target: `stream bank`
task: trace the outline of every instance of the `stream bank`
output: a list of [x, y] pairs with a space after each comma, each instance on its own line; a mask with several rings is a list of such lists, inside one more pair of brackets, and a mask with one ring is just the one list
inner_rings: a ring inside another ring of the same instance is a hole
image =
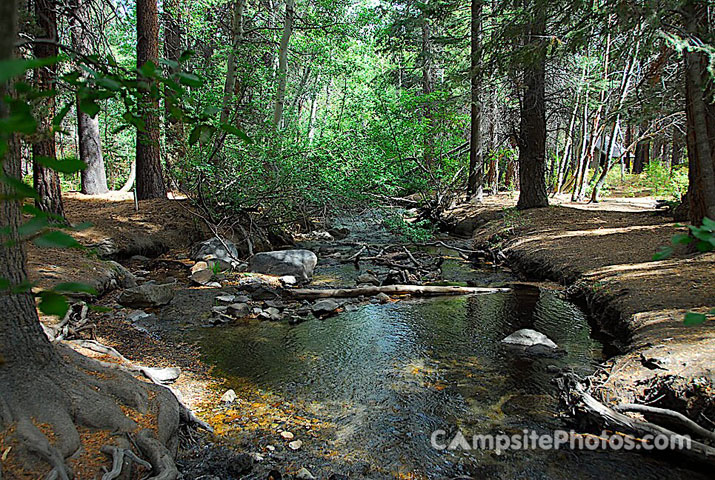
[[715, 323], [712, 318], [699, 326], [685, 326], [683, 320], [686, 311], [707, 312], [715, 306], [715, 253], [690, 255], [682, 251], [667, 260], [653, 261], [651, 256], [663, 245], [667, 245], [673, 235], [685, 231], [656, 210], [611, 208], [608, 202], [583, 209], [570, 205], [519, 212], [513, 209], [488, 208], [484, 216], [487, 220], [473, 232], [474, 248], [486, 248], [497, 254], [523, 278], [552, 280], [564, 285], [571, 297], [582, 303], [618, 353], [593, 380], [598, 386], [594, 393], [606, 404], [643, 403], [679, 411], [711, 430], [715, 416], [715, 397], [713, 392], [715, 355]]

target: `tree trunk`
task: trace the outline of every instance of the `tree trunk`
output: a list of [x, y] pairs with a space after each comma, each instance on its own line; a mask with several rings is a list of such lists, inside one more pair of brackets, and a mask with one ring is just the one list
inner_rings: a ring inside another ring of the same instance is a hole
[[481, 22], [482, 0], [471, 0], [471, 59], [470, 63], [471, 91], [470, 136], [469, 159], [469, 172], [467, 194], [480, 203], [483, 195], [483, 165], [481, 119], [481, 105], [480, 92], [481, 76], [479, 72], [481, 56]]
[[243, 34], [243, 18], [244, 0], [238, 0], [234, 3], [232, 28], [233, 32], [232, 48], [228, 56], [226, 77], [224, 85], [224, 93], [222, 101], [222, 107], [220, 119], [220, 123], [228, 123], [230, 112], [233, 105], [232, 100], [236, 89], [235, 87], [237, 76], [237, 54], [242, 42]]
[[[429, 22], [426, 16], [427, 14], [423, 11], [422, 28], [422, 93], [426, 97], [433, 93], [434, 88], [431, 42], [431, 36]], [[426, 98], [423, 113], [423, 117], [425, 125], [423, 132], [424, 137], [423, 148], [423, 159], [425, 167], [431, 170], [433, 157], [434, 144], [434, 140], [432, 136], [433, 114], [431, 104], [431, 99]]]
[[[650, 161], [650, 139], [639, 140], [636, 145], [632, 169], [632, 174], [639, 174], [643, 173], [645, 165], [647, 165]], [[639, 135], [642, 137], [647, 130], [647, 126], [644, 124], [639, 125]]]
[[[715, 106], [712, 102], [715, 91], [712, 82], [708, 80], [708, 57], [700, 50], [690, 50], [685, 53], [686, 89], [687, 145], [689, 164], [689, 184], [687, 196], [689, 203], [689, 217], [691, 224], [700, 226], [705, 216], [715, 221]], [[685, 5], [685, 21], [687, 30], [696, 38], [708, 38], [708, 10], [705, 2], [690, 0]]]
[[[57, 161], [55, 136], [52, 121], [55, 115], [56, 103], [54, 96], [49, 96], [42, 101], [38, 115], [38, 128], [41, 138], [33, 143], [32, 149], [33, 159], [33, 179], [35, 188], [39, 196], [36, 202], [38, 208], [43, 211], [64, 217], [64, 211], [61, 193], [61, 185], [58, 173], [44, 166], [37, 159], [42, 157]], [[34, 44], [34, 54], [38, 58], [56, 57], [58, 53], [57, 38], [56, 4], [54, 0], [36, 0], [35, 5], [35, 16], [39, 32], [39, 39], [43, 41]], [[57, 69], [55, 65], [38, 68], [35, 72], [36, 86], [38, 90], [47, 91], [54, 88]]]
[[[160, 157], [159, 132], [159, 99], [151, 95], [152, 88], [156, 88], [156, 82], [149, 79], [140, 79], [140, 84], [143, 88], [143, 95], [140, 101], [140, 112], [145, 124], [145, 131], [137, 131], [136, 156], [136, 187], [137, 199], [166, 198], [166, 189], [163, 179], [162, 167]], [[158, 41], [159, 26], [158, 21], [158, 13], [156, 0], [137, 0], [137, 67], [140, 68], [148, 62], [152, 62], [158, 69], [158, 58], [159, 54]]]
[[[79, 109], [79, 98], [77, 98], [76, 106], [77, 116], [77, 128], [80, 159], [86, 164], [86, 168], [81, 171], [81, 192], [88, 195], [96, 195], [108, 192], [107, 181], [102, 151], [98, 116], [92, 117]], [[90, 25], [89, 4], [90, 0], [74, 0], [72, 15], [70, 19], [72, 45], [77, 52], [83, 55], [90, 55], [92, 51], [90, 35], [87, 29]]]
[[545, 87], [545, 67], [546, 49], [543, 38], [545, 34], [546, 24], [546, 13], [541, 9], [534, 13], [535, 17], [530, 26], [530, 33], [527, 45], [533, 49], [533, 55], [529, 56], [524, 67], [524, 90], [521, 105], [521, 121], [519, 139], [519, 170], [520, 192], [517, 209], [525, 209], [549, 206], [545, 182], [546, 148]]
[[[185, 155], [184, 144], [184, 129], [183, 122], [171, 113], [178, 100], [172, 91], [167, 91], [165, 97], [165, 141], [167, 153], [167, 170]], [[164, 58], [178, 63], [182, 53], [181, 45], [182, 41], [181, 32], [181, 6], [179, 0], [164, 0]], [[177, 73], [178, 67], [168, 67], [167, 75], [169, 79]]]
[[[3, 319], [0, 323], [0, 371], [4, 372], [25, 362], [35, 361], [41, 366], [57, 360], [55, 352], [40, 326], [31, 292], [17, 293], [5, 291], [0, 294], [0, 308], [3, 313]], [[24, 243], [18, 240], [18, 228], [21, 223], [20, 202], [5, 199], [15, 193], [5, 182], [0, 183], [0, 229], [9, 231], [0, 243], [0, 279], [8, 280], [11, 285], [19, 285], [27, 280], [25, 264], [26, 257]], [[0, 26], [4, 32], [0, 37], [0, 61], [9, 60], [13, 54], [16, 9], [15, 0], [8, 0], [0, 3]], [[0, 165], [5, 176], [17, 179], [21, 178], [20, 163], [20, 145], [16, 135], [3, 134], [2, 139], [7, 142], [8, 148]], [[0, 118], [7, 119], [9, 112], [6, 104], [0, 100]], [[6, 85], [0, 85], [0, 99], [4, 98], [8, 90]], [[47, 6], [37, 4], [38, 8]]]
[[276, 92], [276, 97], [273, 120], [273, 126], [274, 130], [279, 129], [283, 114], [287, 82], [288, 70], [287, 60], [289, 43], [293, 30], [293, 21], [295, 13], [294, 9], [295, 5], [295, 0], [286, 0], [285, 18], [283, 34], [281, 38], [279, 53], [278, 78], [278, 84]]

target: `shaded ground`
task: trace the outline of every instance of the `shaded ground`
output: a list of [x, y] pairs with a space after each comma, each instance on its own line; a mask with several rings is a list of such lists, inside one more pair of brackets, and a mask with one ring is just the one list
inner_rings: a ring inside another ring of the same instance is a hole
[[[660, 404], [687, 409], [691, 415], [702, 423], [714, 413], [712, 389], [715, 354], [715, 321], [711, 318], [703, 325], [691, 327], [682, 324], [685, 311], [705, 312], [715, 306], [715, 254], [687, 254], [683, 249], [665, 261], [652, 261], [652, 256], [661, 246], [669, 244], [672, 235], [687, 231], [658, 212], [644, 209], [653, 199], [621, 199], [583, 206], [564, 202], [559, 206], [522, 212], [506, 208], [513, 205], [514, 196], [500, 195], [485, 205], [464, 207], [460, 213], [464, 217], [472, 216], [488, 220], [474, 230], [474, 244], [502, 251], [511, 266], [527, 277], [548, 278], [568, 285], [571, 293], [584, 300], [601, 328], [625, 354], [615, 358], [600, 390], [602, 398], [618, 403], [649, 400], [662, 396], [654, 405]], [[678, 390], [666, 394], [653, 386], [666, 386]]]

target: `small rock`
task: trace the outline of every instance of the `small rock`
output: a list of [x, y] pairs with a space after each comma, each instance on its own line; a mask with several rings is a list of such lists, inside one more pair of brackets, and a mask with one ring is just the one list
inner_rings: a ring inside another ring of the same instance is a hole
[[126, 307], [141, 308], [148, 308], [162, 306], [170, 303], [174, 296], [173, 285], [169, 284], [158, 285], [154, 283], [146, 283], [139, 286], [127, 289], [122, 292], [118, 299], [118, 303]]
[[378, 285], [380, 284], [380, 280], [374, 275], [366, 272], [358, 276], [356, 280], [358, 284], [365, 284]]
[[263, 311], [263, 309], [259, 307], [254, 307], [251, 312], [252, 312], [253, 315], [260, 315]]
[[295, 478], [298, 480], [315, 480], [315, 478], [311, 473], [310, 471], [303, 467], [296, 473]]
[[210, 267], [207, 262], [203, 261], [199, 261], [192, 266], [190, 270], [192, 274], [197, 272], [200, 271], [209, 269]]
[[277, 310], [279, 309], [273, 307], [269, 307], [263, 311], [263, 313], [268, 315], [268, 319], [272, 321], [277, 321], [281, 319], [280, 310]]
[[224, 393], [220, 399], [221, 402], [227, 404], [232, 403], [237, 399], [237, 395], [233, 389], [229, 389]]
[[131, 262], [147, 263], [151, 261], [151, 259], [145, 256], [141, 255], [135, 255], [129, 258]]
[[221, 314], [226, 314], [228, 309], [228, 306], [222, 305], [220, 306], [216, 306], [212, 307], [212, 313]]
[[266, 448], [268, 450], [271, 452], [275, 451], [276, 447], [272, 445], [267, 445]]
[[222, 286], [220, 282], [214, 281], [212, 282], [210, 282], [205, 285], [206, 287], [215, 288], [221, 288]]
[[287, 440], [291, 440], [294, 438], [294, 434], [288, 431], [282, 431], [280, 434], [283, 439]]
[[238, 251], [234, 243], [227, 239], [215, 237], [194, 245], [191, 257], [195, 260], [199, 261], [207, 259], [220, 259], [230, 264], [238, 258]]
[[288, 444], [289, 448], [293, 450], [299, 450], [302, 446], [303, 442], [299, 439], [293, 441]]
[[270, 307], [275, 308], [280, 310], [284, 308], [285, 308], [285, 306], [283, 302], [279, 300], [268, 300], [263, 303], [268, 307]]
[[227, 306], [227, 312], [228, 314], [238, 318], [241, 318], [249, 315], [251, 311], [250, 307], [245, 303], [235, 303]]
[[255, 300], [273, 300], [279, 298], [280, 296], [276, 290], [271, 288], [266, 287], [261, 285], [254, 289], [250, 294], [251, 298]]
[[[246, 303], [242, 300], [238, 299], [234, 295], [224, 294], [222, 295], [216, 296], [214, 300], [219, 303], [229, 305], [227, 304], [236, 303]], [[245, 300], [248, 301], [248, 299]]]
[[256, 462], [260, 462], [264, 460], [264, 456], [258, 453], [254, 452], [249, 454], [254, 461]]
[[330, 480], [348, 480], [348, 478], [346, 475], [338, 474], [331, 474], [331, 476], [327, 479]]
[[297, 284], [297, 280], [295, 276], [291, 275], [284, 275], [279, 278], [279, 281], [285, 286], [292, 286]]
[[247, 303], [251, 300], [250, 297], [249, 297], [245, 295], [239, 295], [235, 297], [234, 296], [233, 302], [230, 303]]
[[332, 314], [339, 308], [339, 304], [335, 300], [329, 299], [317, 300], [312, 306], [311, 311], [317, 316], [328, 315]]
[[210, 269], [206, 268], [208, 269], [198, 270], [194, 272], [190, 275], [190, 279], [195, 283], [199, 285], [205, 285], [209, 284], [214, 276], [214, 272]]
[[336, 240], [340, 240], [344, 239], [349, 235], [350, 231], [348, 228], [342, 227], [335, 227], [337, 228], [332, 228], [327, 230], [328, 233]]
[[380, 302], [378, 303], [384, 304], [388, 303], [390, 300], [390, 296], [382, 292], [375, 295], [375, 298]]
[[136, 310], [138, 311], [131, 312], [126, 318], [128, 322], [135, 323], [140, 321], [144, 321], [156, 316], [153, 314], [147, 313], [141, 310]]

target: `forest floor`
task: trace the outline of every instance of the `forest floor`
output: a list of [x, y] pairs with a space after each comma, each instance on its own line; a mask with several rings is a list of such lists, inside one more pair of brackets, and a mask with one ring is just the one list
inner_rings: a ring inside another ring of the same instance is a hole
[[584, 300], [597, 327], [622, 354], [613, 358], [599, 380], [601, 384], [598, 390], [602, 400], [613, 403], [647, 403], [686, 411], [694, 418], [705, 424], [714, 419], [713, 395], [715, 355], [715, 322], [712, 317], [700, 326], [687, 326], [682, 322], [687, 311], [704, 313], [715, 307], [715, 253], [689, 254], [681, 247], [669, 260], [653, 261], [653, 256], [661, 246], [668, 245], [673, 234], [687, 232], [662, 212], [656, 211], [654, 198], [609, 198], [597, 204], [573, 204], [565, 198], [552, 199], [555, 206], [521, 212], [514, 209], [516, 194], [503, 194], [487, 198], [482, 205], [463, 205], [454, 210], [452, 216], [471, 223], [474, 228], [473, 241], [475, 246], [502, 252], [510, 266], [528, 278], [547, 279], [563, 283], [574, 297]]

